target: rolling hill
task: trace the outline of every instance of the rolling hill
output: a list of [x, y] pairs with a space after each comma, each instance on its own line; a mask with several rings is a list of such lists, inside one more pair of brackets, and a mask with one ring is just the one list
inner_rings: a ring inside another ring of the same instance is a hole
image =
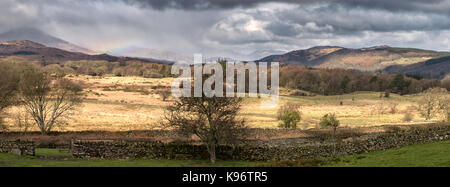
[[34, 42], [27, 40], [20, 41], [13, 41], [2, 43], [0, 43], [0, 57], [19, 56], [24, 58], [30, 61], [37, 62], [44, 65], [53, 64], [63, 64], [68, 61], [89, 60], [99, 60], [113, 62], [135, 61], [148, 62], [156, 62], [149, 60], [136, 58], [126, 57], [119, 57], [113, 56], [106, 54], [92, 55], [76, 52], [72, 52], [56, 48], [50, 47]]
[[256, 61], [259, 62], [279, 62], [283, 64], [299, 65], [311, 67], [326, 68], [334, 68], [353, 69], [361, 71], [377, 71], [385, 69], [387, 67], [395, 65], [405, 66], [418, 63], [448, 55], [450, 55], [450, 53], [410, 48], [395, 48], [387, 46], [377, 46], [368, 48], [354, 49], [332, 46], [322, 46], [318, 47], [315, 47], [303, 50], [292, 51], [285, 54], [269, 56]]
[[399, 74], [397, 73], [412, 75], [418, 75], [426, 77], [430, 77], [443, 78], [447, 75], [450, 75], [450, 56], [446, 56], [444, 57], [432, 59], [426, 61], [408, 65], [404, 66], [400, 65], [396, 65], [390, 66], [384, 69], [383, 71], [387, 73], [394, 74]]

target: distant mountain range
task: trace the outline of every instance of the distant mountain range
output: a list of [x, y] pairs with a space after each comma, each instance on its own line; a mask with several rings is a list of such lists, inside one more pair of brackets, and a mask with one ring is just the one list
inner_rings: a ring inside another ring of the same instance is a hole
[[[429, 77], [437, 77], [441, 78], [450, 74], [450, 52], [443, 52], [411, 48], [399, 48], [387, 46], [378, 46], [366, 48], [354, 49], [335, 46], [320, 46], [307, 49], [288, 52], [283, 54], [283, 51], [275, 50], [258, 50], [249, 54], [247, 58], [268, 55], [254, 62], [279, 62], [283, 64], [298, 65], [316, 68], [332, 68], [353, 69], [359, 71], [411, 74]], [[31, 28], [22, 28], [9, 31], [0, 35], [0, 56], [21, 56], [29, 60], [46, 64], [51, 64], [56, 63], [61, 64], [71, 60], [94, 60], [117, 61], [126, 61], [133, 60], [137, 61], [170, 64], [181, 61], [189, 63], [193, 63], [193, 56], [189, 56], [168, 51], [160, 50], [151, 50], [143, 48], [138, 48], [125, 52], [120, 52], [110, 51], [112, 55], [106, 54], [96, 54], [91, 50], [75, 45], [47, 34], [39, 30]], [[224, 59], [228, 61], [241, 61], [238, 59], [223, 57], [204, 57], [204, 61], [216, 61], [219, 59]]]
[[70, 43], [66, 41], [56, 37], [50, 35], [40, 30], [33, 28], [17, 28], [0, 34], [0, 42], [27, 40], [35, 42], [42, 44], [46, 46], [57, 48], [72, 52], [78, 52], [88, 54], [96, 54], [96, 52]]
[[[182, 54], [170, 51], [155, 49], [143, 48], [139, 47], [131, 48], [130, 49], [121, 51], [108, 51], [108, 54], [119, 56], [129, 56], [142, 58], [155, 59], [165, 60], [169, 63], [182, 62], [190, 64], [194, 64], [194, 59], [193, 54], [190, 55]], [[268, 50], [256, 50], [251, 53], [242, 55], [241, 59], [236, 58], [232, 57], [222, 56], [208, 56], [204, 54], [203, 62], [211, 62], [219, 60], [234, 61], [238, 62], [239, 61], [249, 61], [260, 58], [270, 55], [275, 54], [281, 54], [286, 51], [275, 50], [271, 50], [267, 49]]]
[[113, 55], [120, 56], [129, 56], [142, 58], [151, 59], [158, 59], [163, 60], [170, 64], [177, 62], [185, 62], [190, 64], [193, 63], [193, 56], [190, 56], [177, 53], [169, 51], [153, 49], [144, 48], [140, 47], [134, 47], [136, 48], [131, 48], [125, 51], [108, 51], [108, 53]]

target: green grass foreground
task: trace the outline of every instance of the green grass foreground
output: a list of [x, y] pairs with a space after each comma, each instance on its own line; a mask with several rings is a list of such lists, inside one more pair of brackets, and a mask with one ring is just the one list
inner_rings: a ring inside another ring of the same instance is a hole
[[285, 161], [267, 164], [265, 166], [283, 166], [294, 167], [298, 166], [302, 167], [314, 167], [318, 166], [323, 167], [450, 167], [450, 140], [443, 141], [423, 144], [413, 145], [381, 151], [377, 151], [373, 152], [354, 155], [342, 156], [331, 158], [323, 158], [294, 161]]
[[[0, 167], [195, 167], [212, 166], [208, 160], [161, 160], [157, 159], [151, 160], [140, 159], [122, 160], [91, 159], [83, 159], [73, 158], [70, 153], [65, 152], [61, 152], [57, 149], [36, 149], [36, 156], [21, 156], [5, 153], [0, 153]], [[236, 167], [246, 167], [257, 166], [263, 162], [228, 161], [219, 161], [213, 166]]]
[[69, 153], [62, 153], [55, 149], [36, 149], [36, 156], [20, 156], [4, 153], [0, 153], [0, 167], [187, 167], [191, 166], [195, 167], [208, 166], [250, 167], [257, 166], [314, 166], [337, 167], [425, 167], [429, 166], [434, 167], [450, 167], [450, 140], [424, 144], [414, 145], [382, 151], [332, 158], [324, 158], [295, 161], [288, 161], [272, 163], [262, 162], [228, 161], [218, 161], [216, 165], [212, 165], [206, 160], [146, 160], [142, 159], [130, 160], [114, 160], [92, 159], [80, 159], [72, 158]]
[[334, 166], [371, 167], [450, 167], [450, 140], [446, 140], [448, 141], [443, 141], [431, 143], [415, 145], [408, 146], [400, 148], [391, 149], [386, 151], [378, 151], [364, 154], [341, 157], [341, 161], [340, 161], [331, 165]]

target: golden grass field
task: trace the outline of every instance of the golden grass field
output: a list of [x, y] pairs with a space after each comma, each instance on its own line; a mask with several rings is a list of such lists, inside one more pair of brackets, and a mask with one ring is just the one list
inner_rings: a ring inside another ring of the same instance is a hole
[[[99, 130], [106, 131], [118, 131], [139, 130], [158, 129], [164, 113], [164, 107], [168, 105], [173, 98], [163, 101], [155, 91], [162, 87], [170, 87], [173, 78], [164, 78], [160, 79], [136, 77], [115, 77], [111, 76], [99, 77], [81, 76], [68, 76], [71, 79], [83, 82], [85, 87], [86, 99], [83, 104], [74, 113], [71, 118], [67, 119], [66, 124], [54, 130], [63, 131], [95, 131]], [[418, 95], [400, 96], [392, 93], [390, 98], [380, 98], [380, 93], [372, 92], [359, 92], [351, 94], [334, 96], [288, 96], [293, 91], [280, 88], [280, 104], [275, 108], [260, 108], [260, 98], [245, 98], [240, 116], [246, 119], [250, 127], [259, 128], [278, 128], [279, 122], [276, 118], [277, 109], [281, 104], [294, 103], [301, 105], [302, 119], [299, 125], [300, 129], [315, 128], [321, 117], [327, 113], [336, 113], [343, 127], [367, 127], [391, 124], [405, 125], [423, 123], [427, 122], [416, 110]], [[15, 123], [15, 116], [19, 108], [10, 108], [6, 121], [12, 131], [20, 130]], [[413, 121], [403, 122], [404, 114], [409, 111], [413, 114]], [[390, 113], [389, 107], [393, 102], [398, 104], [396, 113]], [[30, 130], [39, 130], [34, 127]], [[339, 105], [342, 100], [343, 105]]]

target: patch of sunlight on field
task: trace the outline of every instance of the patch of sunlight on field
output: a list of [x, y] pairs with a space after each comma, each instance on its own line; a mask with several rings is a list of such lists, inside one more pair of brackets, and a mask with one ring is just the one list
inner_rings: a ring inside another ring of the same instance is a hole
[[392, 65], [396, 64], [401, 65], [407, 65], [416, 63], [421, 62], [432, 59], [432, 57], [413, 57], [409, 58], [401, 58], [389, 61], [384, 61], [379, 64], [386, 65]]
[[[261, 101], [257, 98], [249, 98], [245, 100], [242, 110], [242, 117], [246, 118], [251, 127], [268, 128], [277, 128], [280, 121], [276, 120], [277, 112], [279, 106], [287, 103], [293, 103], [301, 105], [302, 119], [299, 128], [316, 128], [322, 116], [328, 113], [336, 113], [343, 126], [353, 127], [372, 126], [390, 124], [409, 124], [426, 122], [424, 118], [420, 117], [417, 111], [410, 109], [416, 105], [415, 102], [418, 98], [416, 95], [402, 96], [392, 93], [390, 98], [379, 98], [382, 93], [370, 92], [358, 92], [350, 94], [333, 96], [280, 96], [280, 105], [275, 108], [262, 108], [257, 104]], [[413, 116], [413, 121], [409, 122], [403, 122], [404, 114], [409, 111]], [[395, 114], [390, 113], [389, 105], [392, 103], [397, 103]], [[384, 107], [383, 114], [379, 114], [379, 106]], [[341, 106], [341, 100], [343, 104]]]
[[99, 77], [84, 75], [79, 75], [75, 76], [71, 76], [70, 79], [75, 80], [83, 81], [87, 83], [91, 83], [97, 85], [103, 85], [103, 84], [107, 85], [122, 84], [126, 85], [139, 84], [158, 85], [163, 85], [167, 86], [170, 85], [173, 80], [173, 78], [153, 78], [135, 77], [131, 76], [129, 77], [125, 77], [109, 76]]

